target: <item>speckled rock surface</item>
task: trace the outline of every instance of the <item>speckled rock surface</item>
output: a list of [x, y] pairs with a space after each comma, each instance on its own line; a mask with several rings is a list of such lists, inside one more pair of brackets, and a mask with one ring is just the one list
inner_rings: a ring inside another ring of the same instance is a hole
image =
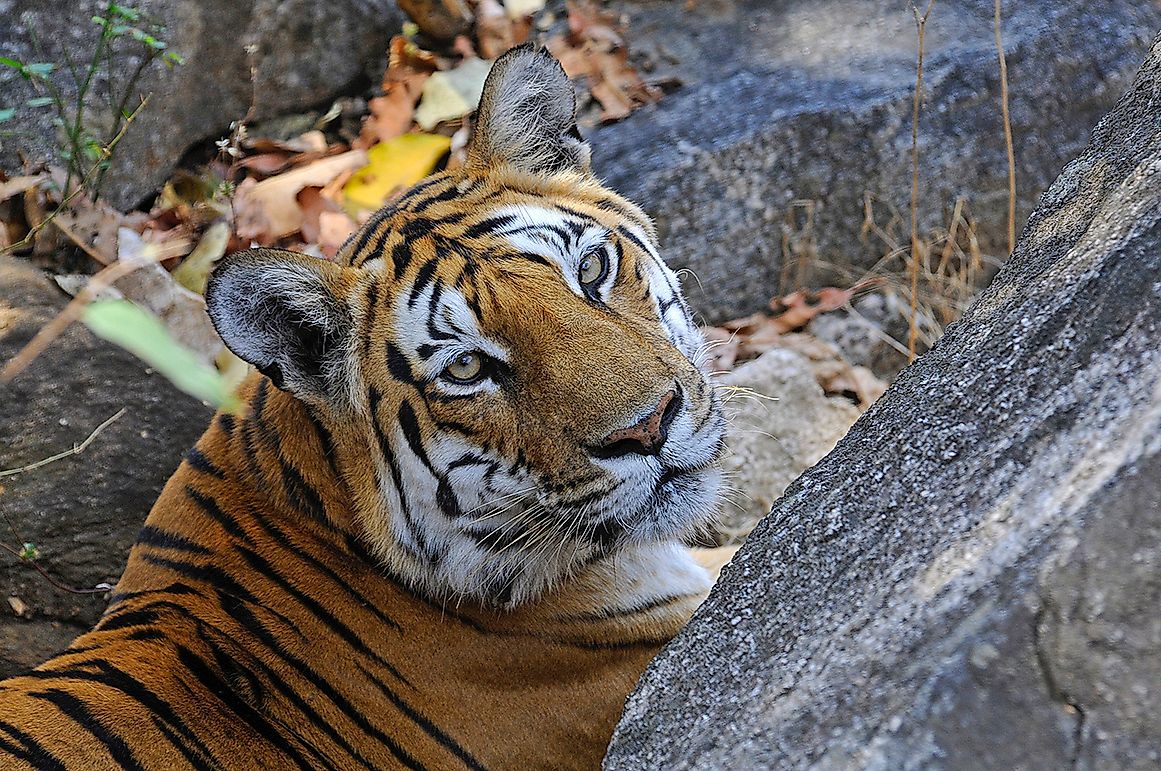
[[[0, 386], [0, 470], [24, 467], [81, 443], [94, 428], [123, 408], [126, 413], [102, 432], [80, 453], [30, 471], [0, 478], [0, 541], [12, 546], [31, 541], [41, 550], [43, 566], [58, 582], [76, 588], [117, 581], [132, 542], [165, 481], [208, 424], [213, 410], [180, 392], [130, 354], [95, 337], [82, 325], [74, 325], [10, 384]], [[45, 660], [94, 623], [106, 605], [103, 594], [77, 595], [60, 590], [12, 556], [0, 555], [0, 678]], [[0, 258], [0, 361], [8, 361], [69, 299], [41, 272], [19, 261]], [[25, 618], [16, 618], [6, 598], [15, 597], [26, 607]]]
[[933, 349], [908, 369], [828, 456], [793, 484], [744, 546], [689, 627], [655, 660], [629, 700], [606, 761], [608, 769], [749, 768], [1147, 768], [1161, 761], [1161, 437], [1161, 42], [1159, 38], [1129, 92], [1095, 130], [1090, 147], [1065, 170], [1040, 201], [1007, 268]]
[[[622, 0], [618, 5], [628, 15], [631, 48], [658, 65], [652, 76], [679, 75], [687, 87], [593, 135], [595, 169], [657, 219], [665, 256], [677, 267], [691, 267], [701, 281], [685, 283], [692, 305], [713, 323], [761, 308], [776, 292], [782, 269], [785, 236], [805, 231], [804, 209], [794, 201], [814, 202], [813, 233], [818, 260], [855, 269], [831, 273], [818, 266], [812, 282], [851, 281], [890, 250], [863, 229], [865, 196], [873, 196], [878, 224], [887, 229], [894, 213], [908, 218], [912, 98], [915, 82], [916, 28], [907, 4], [868, 0], [700, 0], [679, 11], [673, 0]], [[1161, 24], [1161, 4], [1137, 0], [1007, 0], [1003, 3], [1017, 166], [1020, 223], [1066, 162], [1082, 150], [1092, 129], [1127, 86]], [[999, 105], [999, 79], [990, 1], [941, 0], [934, 5], [926, 33], [925, 99], [921, 130], [920, 212], [923, 229], [945, 226], [956, 198], [966, 197], [986, 254], [1005, 255], [1007, 167]], [[895, 235], [905, 242], [907, 225], [896, 222]]]
[[[378, 79], [385, 65], [389, 38], [400, 26], [403, 17], [393, 0], [333, 0], [324, 4], [307, 0], [145, 0], [130, 3], [167, 27], [166, 40], [187, 61], [173, 70], [153, 66], [138, 88], [140, 94], [152, 94], [150, 103], [117, 148], [105, 192], [112, 203], [129, 208], [157, 191], [189, 147], [199, 141], [226, 136], [230, 122], [246, 117], [253, 96], [256, 119], [321, 106], [359, 78]], [[25, 61], [65, 62], [65, 54], [88, 61], [98, 28], [90, 18], [104, 6], [104, 0], [0, 0], [0, 54]], [[20, 151], [33, 160], [47, 156], [55, 144], [48, 127], [51, 109], [26, 107], [23, 102], [35, 93], [9, 68], [0, 68], [0, 107], [20, 108], [16, 120], [3, 126], [15, 134], [0, 139], [0, 169], [20, 170]], [[135, 64], [123, 59], [113, 69], [123, 83]], [[248, 44], [254, 46], [255, 78], [251, 84]], [[95, 105], [102, 105], [104, 81], [97, 79]], [[67, 92], [70, 81], [67, 77], [60, 80]]]
[[730, 452], [724, 463], [731, 487], [739, 492], [730, 496], [731, 504], [724, 507], [718, 530], [722, 535], [742, 536], [769, 511], [772, 504], [799, 475], [829, 452], [857, 419], [859, 411], [850, 400], [840, 396], [828, 397], [818, 383], [810, 361], [800, 353], [785, 349], [774, 349], [722, 376], [720, 382], [724, 387], [746, 389], [726, 391], [727, 411], [731, 425], [728, 437]]

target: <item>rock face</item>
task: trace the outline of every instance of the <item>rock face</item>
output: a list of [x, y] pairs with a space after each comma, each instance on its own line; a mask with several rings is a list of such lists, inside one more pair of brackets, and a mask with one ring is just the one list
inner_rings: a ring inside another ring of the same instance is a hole
[[[117, 580], [128, 549], [165, 481], [206, 426], [213, 411], [180, 392], [131, 355], [94, 337], [84, 326], [74, 325], [10, 384], [0, 386], [0, 470], [22, 467], [78, 445], [101, 423], [124, 408], [126, 413], [100, 433], [83, 452], [19, 474], [0, 477], [0, 506], [5, 534], [0, 541], [17, 548], [24, 542], [33, 542], [42, 554], [41, 563], [57, 582], [79, 589]], [[26, 605], [25, 620], [14, 618], [8, 602], [0, 601], [0, 677], [40, 662], [94, 623], [106, 604], [102, 594], [76, 595], [57, 589], [26, 565], [5, 554], [0, 561], [0, 591]], [[63, 305], [66, 298], [41, 272], [14, 260], [0, 259], [0, 361], [8, 361]]]
[[[813, 282], [852, 280], [891, 250], [878, 237], [863, 231], [865, 198], [873, 197], [876, 222], [906, 243], [910, 186], [911, 104], [915, 83], [916, 30], [907, 4], [860, 0], [699, 0], [673, 22], [673, 3], [660, 0], [628, 0], [619, 5], [629, 15], [631, 47], [658, 66], [654, 76], [678, 75], [688, 86], [615, 125], [599, 129], [593, 137], [595, 170], [657, 219], [666, 257], [677, 267], [691, 267], [701, 281], [686, 288], [692, 303], [711, 323], [760, 308], [778, 289], [785, 254], [816, 263]], [[1010, 0], [1003, 4], [1021, 223], [1064, 164], [1079, 153], [1093, 127], [1127, 85], [1161, 24], [1161, 5], [1133, 0]], [[1007, 168], [999, 103], [999, 79], [990, 1], [939, 0], [931, 14], [926, 34], [925, 99], [920, 131], [922, 230], [946, 226], [956, 198], [966, 197], [985, 254], [1006, 255]], [[813, 225], [805, 224], [807, 207], [813, 207]], [[829, 273], [820, 263], [848, 269]], [[813, 248], [798, 245], [809, 234]]]
[[[402, 16], [393, 0], [340, 0], [324, 3], [301, 0], [146, 0], [129, 4], [167, 26], [166, 39], [187, 63], [170, 71], [155, 65], [138, 88], [142, 94], [152, 93], [151, 103], [118, 147], [105, 192], [111, 202], [126, 208], [157, 191], [190, 145], [227, 134], [229, 124], [246, 116], [253, 96], [256, 119], [322, 105], [362, 76], [378, 78], [384, 69], [389, 36], [400, 27]], [[62, 3], [51, 0], [0, 0], [0, 52], [23, 61], [51, 61], [63, 68], [66, 52], [76, 61], [90, 56], [98, 29], [90, 18], [104, 7], [104, 0]], [[7, 68], [0, 68], [0, 106], [20, 107], [12, 137], [5, 138], [0, 149], [0, 168], [20, 169], [19, 151], [35, 159], [46, 156], [54, 147], [54, 137], [44, 131], [52, 110], [23, 106], [34, 92]], [[121, 82], [127, 80], [135, 63], [123, 60], [112, 69]], [[254, 46], [255, 78], [251, 86], [248, 46]], [[97, 94], [103, 94], [104, 83], [97, 81]], [[67, 89], [68, 77], [59, 82]]]
[[1006, 269], [938, 344], [912, 366], [825, 459], [797, 480], [750, 537], [690, 626], [657, 658], [630, 699], [606, 760], [606, 768], [962, 768], [1155, 767], [1161, 760], [1161, 328], [1161, 37], [1128, 92], [1093, 133], [1091, 143], [1041, 198]]

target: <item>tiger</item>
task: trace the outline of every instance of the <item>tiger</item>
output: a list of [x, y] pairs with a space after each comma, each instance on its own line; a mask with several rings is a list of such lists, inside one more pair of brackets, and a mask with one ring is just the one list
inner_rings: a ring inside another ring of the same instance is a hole
[[678, 632], [705, 597], [726, 553], [694, 553], [683, 544], [713, 520], [722, 494], [726, 419], [705, 361], [705, 347], [675, 273], [661, 260], [655, 227], [641, 209], [602, 184], [591, 169], [591, 150], [576, 127], [576, 94], [561, 65], [544, 50], [524, 45], [498, 58], [487, 77], [464, 162], [420, 181], [370, 218], [331, 261], [273, 248], [249, 249], [224, 259], [210, 275], [207, 310], [225, 345], [256, 369], [238, 389], [239, 408], [221, 410], [164, 487], [129, 553], [127, 565], [97, 626], [34, 671], [0, 682], [0, 750], [3, 768], [71, 769], [248, 768], [570, 769], [598, 767], [628, 695], [652, 657]]

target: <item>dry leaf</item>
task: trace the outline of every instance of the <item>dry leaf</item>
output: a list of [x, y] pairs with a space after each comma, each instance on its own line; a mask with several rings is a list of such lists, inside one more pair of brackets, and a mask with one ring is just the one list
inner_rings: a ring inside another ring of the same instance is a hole
[[411, 186], [432, 172], [438, 161], [447, 153], [451, 143], [450, 138], [438, 135], [411, 133], [374, 146], [366, 153], [369, 163], [354, 174], [344, 188], [348, 202], [363, 209], [378, 209], [398, 190]]
[[411, 128], [415, 108], [427, 79], [438, 67], [433, 55], [419, 48], [402, 36], [396, 36], [391, 40], [388, 66], [381, 85], [383, 95], [371, 99], [368, 104], [370, 114], [366, 119], [356, 145], [365, 150], [378, 142], [384, 142], [406, 133]]
[[239, 184], [235, 198], [236, 221], [235, 230], [242, 239], [252, 239], [266, 245], [272, 244], [276, 239], [292, 234], [301, 228], [304, 215], [297, 201], [297, 195], [306, 186], [324, 186], [345, 171], [364, 167], [368, 161], [367, 153], [361, 150], [353, 150], [339, 155], [321, 159], [307, 165], [256, 183], [246, 180]]
[[491, 68], [491, 62], [483, 59], [465, 60], [458, 68], [450, 71], [433, 73], [424, 84], [421, 100], [414, 114], [415, 121], [428, 132], [441, 122], [461, 118], [475, 110], [481, 97], [485, 80]]
[[203, 234], [198, 244], [172, 273], [173, 278], [184, 287], [200, 295], [204, 295], [209, 273], [216, 262], [224, 256], [231, 236], [229, 225], [223, 221], [212, 225]]
[[47, 172], [35, 175], [17, 176], [0, 183], [0, 203], [33, 188], [47, 181], [51, 177]]
[[333, 259], [342, 245], [358, 228], [358, 224], [346, 214], [342, 212], [323, 211], [319, 216], [319, 226], [318, 245], [321, 253], [329, 259]]
[[399, 0], [398, 5], [424, 33], [438, 40], [449, 40], [468, 30], [472, 21], [472, 14], [463, 0]]
[[569, 34], [554, 37], [547, 42], [546, 47], [559, 61], [570, 78], [587, 78], [592, 95], [602, 107], [600, 119], [604, 121], [616, 120], [624, 117], [639, 106], [657, 101], [662, 96], [659, 90], [646, 84], [629, 63], [622, 32], [615, 16], [589, 0], [568, 3]]
[[19, 617], [25, 617], [29, 612], [29, 607], [19, 597], [13, 596], [9, 596], [7, 599], [9, 605], [15, 615]]

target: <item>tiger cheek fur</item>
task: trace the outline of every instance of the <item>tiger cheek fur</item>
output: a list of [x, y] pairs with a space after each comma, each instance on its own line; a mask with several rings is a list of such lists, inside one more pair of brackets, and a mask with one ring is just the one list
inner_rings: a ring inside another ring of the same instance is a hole
[[658, 256], [652, 224], [637, 207], [602, 186], [588, 170], [588, 150], [575, 130], [573, 89], [558, 64], [544, 53], [521, 47], [499, 59], [488, 77], [466, 166], [428, 178], [374, 216], [332, 263], [278, 250], [249, 250], [223, 261], [211, 279], [206, 303], [228, 347], [259, 370], [240, 389], [241, 411], [220, 413], [167, 485], [147, 519], [106, 613], [95, 629], [31, 674], [0, 683], [0, 765], [6, 767], [595, 768], [626, 698], [649, 659], [682, 625], [707, 592], [710, 578], [680, 542], [714, 515], [724, 423], [718, 398], [700, 366], [700, 339], [675, 277]]

